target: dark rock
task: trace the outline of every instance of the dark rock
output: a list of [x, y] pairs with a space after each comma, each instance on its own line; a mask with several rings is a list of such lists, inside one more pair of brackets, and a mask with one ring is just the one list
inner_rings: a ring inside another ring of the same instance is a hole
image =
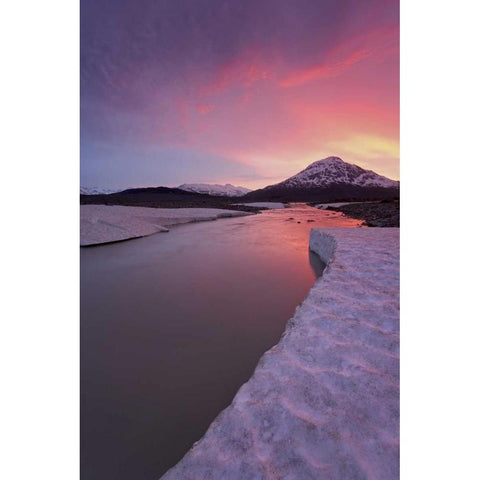
[[364, 225], [371, 227], [399, 227], [400, 223], [400, 206], [398, 200], [397, 201], [366, 203], [361, 203], [346, 205], [339, 207], [331, 207], [329, 208], [343, 213], [341, 214], [352, 218], [364, 220]]

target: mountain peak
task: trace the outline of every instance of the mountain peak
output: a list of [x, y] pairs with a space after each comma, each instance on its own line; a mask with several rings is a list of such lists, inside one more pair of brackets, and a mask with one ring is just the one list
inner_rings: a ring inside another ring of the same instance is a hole
[[366, 170], [356, 165], [345, 162], [341, 158], [335, 156], [331, 156], [314, 162], [297, 174], [278, 184], [288, 188], [301, 188], [324, 187], [337, 184], [350, 185], [362, 187], [398, 188], [399, 182], [389, 179], [370, 170]]
[[391, 198], [398, 198], [400, 183], [354, 164], [349, 163], [336, 156], [330, 156], [323, 159], [313, 162], [303, 170], [281, 182], [246, 194], [247, 200], [294, 201], [322, 202], [364, 200], [379, 200]]
[[334, 156], [330, 156], [323, 159], [314, 162], [307, 167], [308, 168], [318, 165], [337, 164], [343, 164], [347, 163], [343, 161], [340, 157]]

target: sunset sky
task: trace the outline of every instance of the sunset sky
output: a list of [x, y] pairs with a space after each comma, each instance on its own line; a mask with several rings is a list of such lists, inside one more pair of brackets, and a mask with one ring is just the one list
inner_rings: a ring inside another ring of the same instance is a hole
[[306, 167], [311, 162], [332, 154], [394, 179], [399, 179], [399, 49], [398, 0], [81, 0], [81, 185], [86, 187], [175, 186], [185, 182], [228, 183], [256, 188], [278, 182]]

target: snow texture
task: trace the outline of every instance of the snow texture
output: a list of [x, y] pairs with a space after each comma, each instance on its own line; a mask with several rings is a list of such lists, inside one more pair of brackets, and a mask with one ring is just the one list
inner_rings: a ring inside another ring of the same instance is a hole
[[255, 207], [269, 209], [281, 209], [285, 208], [285, 204], [284, 203], [276, 202], [255, 202], [251, 203], [239, 203], [235, 205], [239, 205]]
[[311, 164], [304, 170], [280, 183], [273, 186], [275, 187], [300, 188], [323, 187], [339, 184], [345, 184], [364, 187], [372, 187], [399, 188], [399, 182], [389, 179], [370, 170], [366, 170], [356, 165], [347, 163], [338, 157], [328, 157]]
[[332, 228], [311, 230], [310, 246], [328, 265], [323, 275], [315, 284], [288, 324], [279, 343], [263, 355], [251, 379], [240, 388], [231, 405], [217, 417], [201, 440], [195, 444], [180, 462], [163, 476], [163, 480], [241, 479], [324, 480], [393, 480], [399, 477], [399, 231], [395, 228]]
[[231, 184], [222, 185], [216, 184], [210, 184], [198, 183], [196, 184], [181, 184], [178, 188], [186, 191], [207, 194], [214, 196], [220, 196], [237, 197], [242, 196], [251, 191], [251, 190], [245, 187], [231, 185]]
[[219, 218], [224, 218], [251, 215], [251, 213], [238, 211], [208, 208], [178, 208], [174, 209], [120, 206], [92, 205], [81, 205], [80, 212], [80, 246], [86, 246], [107, 243], [141, 237], [160, 232], [168, 232], [168, 226], [198, 221], [215, 220]]
[[80, 194], [87, 195], [93, 195], [110, 194], [120, 192], [118, 191], [122, 191], [118, 189], [112, 189], [97, 187], [80, 187]]
[[[329, 207], [333, 207], [335, 208], [353, 204], [366, 203], [364, 202], [335, 202], [331, 203], [324, 203], [315, 205], [315, 208], [323, 210], [327, 209]], [[370, 203], [372, 202], [367, 202]]]

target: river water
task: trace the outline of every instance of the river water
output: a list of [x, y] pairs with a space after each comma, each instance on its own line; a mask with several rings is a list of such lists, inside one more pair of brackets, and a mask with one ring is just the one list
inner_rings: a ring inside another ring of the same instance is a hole
[[155, 480], [181, 459], [195, 441], [199, 440], [215, 417], [230, 403], [239, 387], [250, 377], [261, 355], [278, 342], [288, 320], [305, 297], [324, 266], [317, 256], [308, 250], [309, 230], [316, 227], [357, 226], [359, 221], [346, 218], [337, 213], [313, 209], [305, 205], [295, 205], [288, 209], [267, 211], [258, 215], [191, 224], [173, 227], [170, 232], [119, 243], [81, 249], [81, 479], [86, 480]]

